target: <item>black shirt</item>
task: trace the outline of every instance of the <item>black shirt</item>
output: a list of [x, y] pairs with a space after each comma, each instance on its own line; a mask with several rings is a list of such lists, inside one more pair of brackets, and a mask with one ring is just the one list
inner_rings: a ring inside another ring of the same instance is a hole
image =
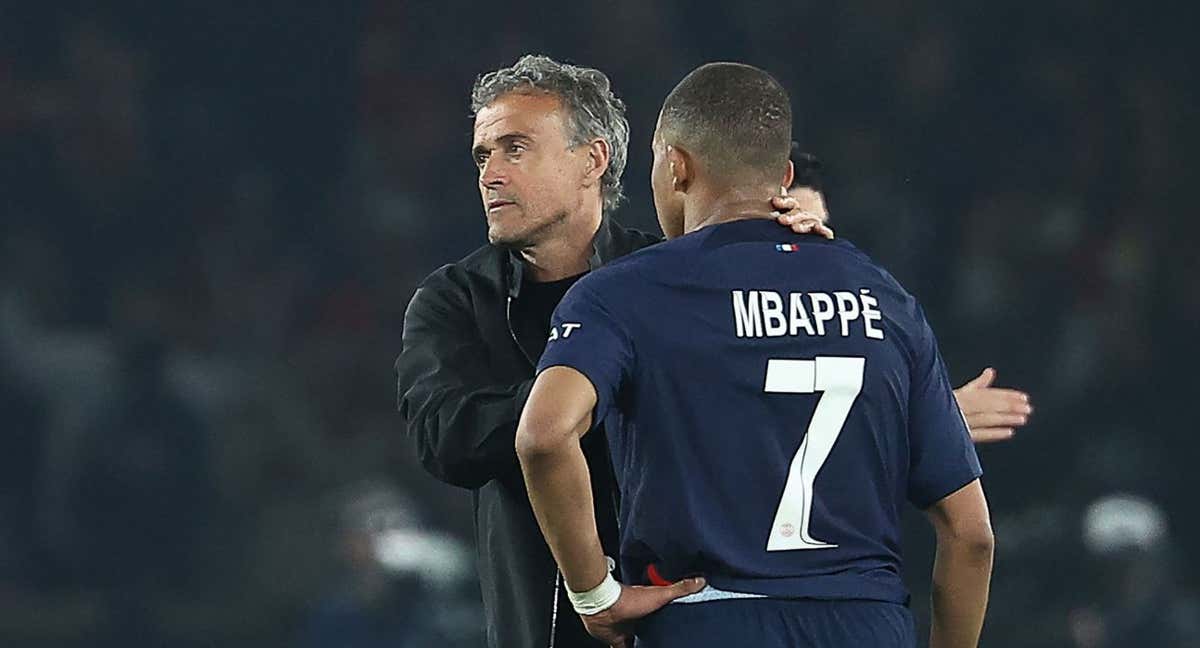
[[523, 279], [519, 295], [514, 301], [512, 317], [513, 321], [513, 330], [521, 346], [530, 356], [531, 361], [536, 364], [544, 350], [549, 336], [551, 318], [555, 309], [569, 288], [584, 274], [580, 274], [568, 278], [547, 282], [534, 282], [527, 276]]

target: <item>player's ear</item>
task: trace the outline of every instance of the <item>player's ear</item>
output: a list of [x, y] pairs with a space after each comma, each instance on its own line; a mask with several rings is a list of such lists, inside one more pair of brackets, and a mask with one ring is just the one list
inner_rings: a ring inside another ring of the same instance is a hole
[[794, 164], [790, 159], [787, 164], [787, 168], [783, 177], [782, 186], [784, 195], [786, 195], [794, 180]]
[[691, 157], [685, 150], [673, 145], [667, 145], [666, 153], [672, 181], [672, 189], [685, 194], [694, 179], [695, 169]]
[[587, 144], [587, 166], [584, 185], [589, 186], [599, 182], [607, 169], [611, 159], [611, 150], [607, 141], [601, 138], [596, 138]]

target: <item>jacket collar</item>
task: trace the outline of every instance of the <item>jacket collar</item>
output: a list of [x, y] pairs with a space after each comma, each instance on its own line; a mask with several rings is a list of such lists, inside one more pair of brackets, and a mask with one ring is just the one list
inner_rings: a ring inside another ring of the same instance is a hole
[[[592, 241], [592, 253], [588, 262], [588, 272], [597, 269], [612, 260], [622, 255], [622, 251], [618, 249], [615, 243], [616, 233], [620, 226], [605, 213], [597, 231]], [[515, 298], [519, 296], [526, 264], [518, 252], [510, 250], [507, 254], [506, 273], [507, 293], [510, 298]]]

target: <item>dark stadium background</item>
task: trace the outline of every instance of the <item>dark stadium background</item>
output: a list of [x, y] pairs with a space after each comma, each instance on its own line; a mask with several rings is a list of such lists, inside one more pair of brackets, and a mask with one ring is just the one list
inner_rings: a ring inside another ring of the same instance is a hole
[[[392, 370], [405, 305], [420, 278], [485, 241], [469, 144], [468, 91], [476, 75], [534, 51], [604, 70], [628, 105], [632, 134], [622, 221], [655, 230], [648, 189], [649, 137], [661, 99], [686, 72], [705, 60], [740, 60], [763, 66], [784, 81], [799, 111], [799, 141], [826, 162], [829, 201], [838, 233], [868, 250], [924, 301], [957, 385], [993, 364], [1002, 383], [1028, 389], [1038, 410], [1015, 441], [981, 449], [999, 545], [985, 646], [1200, 645], [1200, 581], [1196, 403], [1200, 291], [1194, 188], [1198, 42], [1191, 19], [1131, 3], [1067, 0], [1020, 3], [850, 1], [834, 3], [574, 2], [217, 2], [4, 3], [0, 20], [0, 645], [25, 647], [158, 646], [480, 646], [468, 494], [435, 483], [416, 465], [395, 410]], [[916, 608], [924, 616], [932, 536], [914, 514], [907, 552]]]

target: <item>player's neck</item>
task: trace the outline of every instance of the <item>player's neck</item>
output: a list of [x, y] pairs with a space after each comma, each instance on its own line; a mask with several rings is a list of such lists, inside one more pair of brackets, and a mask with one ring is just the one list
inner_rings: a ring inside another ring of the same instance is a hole
[[520, 255], [525, 262], [527, 274], [534, 282], [550, 282], [578, 275], [587, 271], [593, 251], [593, 241], [602, 219], [601, 211], [597, 209], [594, 213], [590, 210], [585, 214], [574, 214], [558, 225], [552, 233], [543, 240], [533, 245], [520, 250]]
[[739, 188], [731, 188], [709, 196], [703, 195], [697, 196], [692, 204], [685, 206], [684, 225], [684, 234], [689, 233], [708, 226], [738, 220], [757, 218], [772, 219], [771, 190], [762, 188], [745, 189]]

